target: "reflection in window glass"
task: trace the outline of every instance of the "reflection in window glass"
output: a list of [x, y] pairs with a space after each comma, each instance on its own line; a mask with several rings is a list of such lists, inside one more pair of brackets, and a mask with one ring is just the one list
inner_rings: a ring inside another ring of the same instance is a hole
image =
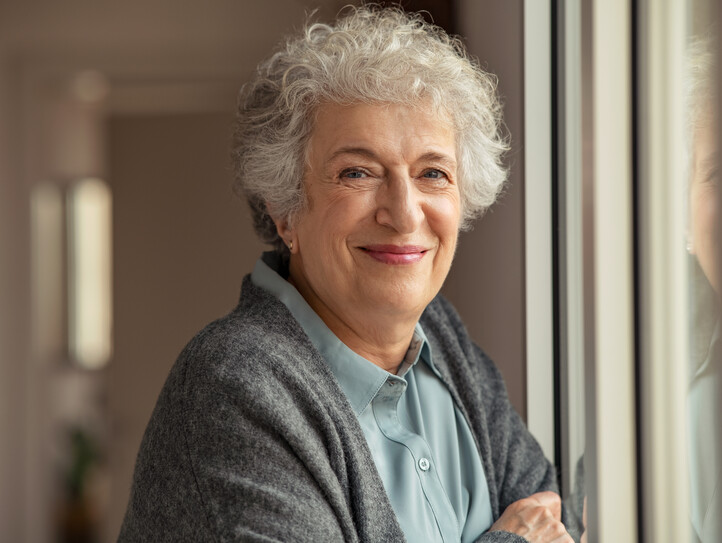
[[690, 511], [693, 532], [691, 540], [706, 543], [722, 541], [722, 533], [719, 529], [719, 488], [717, 417], [717, 381], [720, 370], [719, 357], [719, 322], [718, 303], [721, 283], [718, 264], [718, 211], [719, 207], [718, 174], [717, 101], [714, 90], [715, 84], [714, 32], [710, 24], [711, 2], [696, 2], [693, 6], [692, 27], [687, 46], [687, 100], [688, 144], [686, 193], [688, 197], [689, 213], [686, 237], [686, 247], [689, 254], [690, 299], [690, 345], [689, 382], [687, 396]]

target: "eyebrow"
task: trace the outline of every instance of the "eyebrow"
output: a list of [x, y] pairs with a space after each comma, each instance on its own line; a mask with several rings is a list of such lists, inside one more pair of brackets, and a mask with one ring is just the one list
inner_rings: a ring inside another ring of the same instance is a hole
[[[330, 160], [334, 160], [339, 156], [347, 154], [362, 156], [376, 161], [381, 162], [380, 157], [373, 151], [364, 147], [342, 147], [337, 150], [331, 155]], [[442, 164], [448, 168], [456, 169], [457, 165], [456, 161], [447, 155], [433, 151], [429, 151], [418, 157], [416, 161], [429, 162], [437, 162]]]
[[376, 160], [380, 159], [374, 152], [369, 149], [361, 147], [343, 147], [338, 149], [331, 155], [330, 159], [333, 160], [342, 155], [348, 154], [364, 156], [364, 157]]

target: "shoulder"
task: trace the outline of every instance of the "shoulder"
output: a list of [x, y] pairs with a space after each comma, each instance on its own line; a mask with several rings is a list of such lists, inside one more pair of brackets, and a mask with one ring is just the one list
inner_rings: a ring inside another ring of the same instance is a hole
[[181, 354], [180, 360], [189, 356], [202, 356], [210, 362], [224, 363], [228, 364], [244, 355], [255, 353], [265, 353], [271, 356], [288, 345], [297, 345], [305, 342], [306, 337], [301, 327], [283, 304], [271, 294], [253, 284], [248, 275], [244, 280], [240, 299], [236, 308], [229, 314], [209, 324], [190, 341]]
[[[321, 486], [328, 493], [338, 493], [338, 483], [326, 448], [336, 421], [344, 423], [354, 415], [349, 407], [344, 412], [342, 392], [333, 388], [332, 376], [297, 322], [279, 301], [246, 279], [238, 306], [232, 313], [208, 325], [192, 339], [180, 355], [166, 381], [148, 425], [137, 459], [132, 493], [126, 517], [123, 540], [133, 540], [137, 533], [153, 534], [152, 540], [200, 540], [236, 538], [241, 534], [292, 529], [313, 508], [324, 522], [306, 530], [313, 538], [294, 537], [294, 540], [338, 540], [338, 525], [323, 497]], [[272, 526], [261, 506], [272, 483], [277, 500], [302, 494], [307, 500], [285, 504], [283, 520]]]
[[252, 396], [255, 402], [279, 403], [299, 401], [299, 396], [289, 393], [288, 389], [317, 389], [317, 380], [331, 376], [330, 371], [299, 324], [284, 305], [270, 293], [255, 285], [246, 276], [238, 306], [231, 313], [207, 326], [192, 339], [181, 353], [166, 384], [172, 393], [179, 395], [195, 413], [208, 413], [203, 404], [225, 401], [239, 402], [241, 398]]
[[421, 317], [420, 322], [427, 336], [443, 343], [446, 348], [468, 350], [471, 340], [467, 331], [458, 313], [449, 300], [439, 293], [426, 308]]
[[439, 293], [430, 303], [422, 315], [420, 322], [432, 346], [434, 353], [434, 360], [439, 360], [441, 364], [448, 365], [452, 373], [460, 372], [486, 387], [503, 388], [504, 384], [500, 373], [490, 357], [471, 338], [459, 314], [451, 302]]

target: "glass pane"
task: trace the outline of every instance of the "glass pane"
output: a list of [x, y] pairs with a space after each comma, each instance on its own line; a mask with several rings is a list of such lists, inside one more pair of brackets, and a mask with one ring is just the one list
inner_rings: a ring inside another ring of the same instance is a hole
[[687, 398], [687, 422], [690, 513], [693, 533], [692, 540], [705, 543], [721, 541], [722, 534], [719, 530], [719, 459], [717, 428], [719, 422], [717, 404], [717, 381], [719, 373], [719, 317], [718, 306], [720, 283], [718, 260], [720, 255], [718, 250], [719, 236], [718, 146], [717, 101], [715, 89], [715, 56], [714, 3], [709, 0], [697, 0], [690, 3], [691, 21], [686, 53], [686, 94], [687, 144], [685, 193], [688, 198], [688, 222], [685, 234], [689, 283], [689, 364]]
[[715, 89], [715, 0], [689, 0], [676, 3], [643, 2], [639, 9], [638, 105], [640, 168], [637, 210], [639, 221], [637, 248], [640, 263], [638, 277], [639, 301], [638, 342], [640, 355], [639, 389], [641, 393], [638, 425], [644, 541], [720, 542], [718, 504], [716, 494], [719, 483], [717, 435], [717, 344], [719, 286], [718, 265], [717, 99]]

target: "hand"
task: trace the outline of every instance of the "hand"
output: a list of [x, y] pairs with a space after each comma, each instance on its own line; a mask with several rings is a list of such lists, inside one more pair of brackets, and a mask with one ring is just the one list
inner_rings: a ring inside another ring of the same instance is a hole
[[540, 492], [515, 502], [508, 506], [502, 515], [491, 527], [489, 531], [504, 531], [513, 533], [524, 537], [532, 543], [574, 543], [561, 521], [561, 498], [555, 492]]

